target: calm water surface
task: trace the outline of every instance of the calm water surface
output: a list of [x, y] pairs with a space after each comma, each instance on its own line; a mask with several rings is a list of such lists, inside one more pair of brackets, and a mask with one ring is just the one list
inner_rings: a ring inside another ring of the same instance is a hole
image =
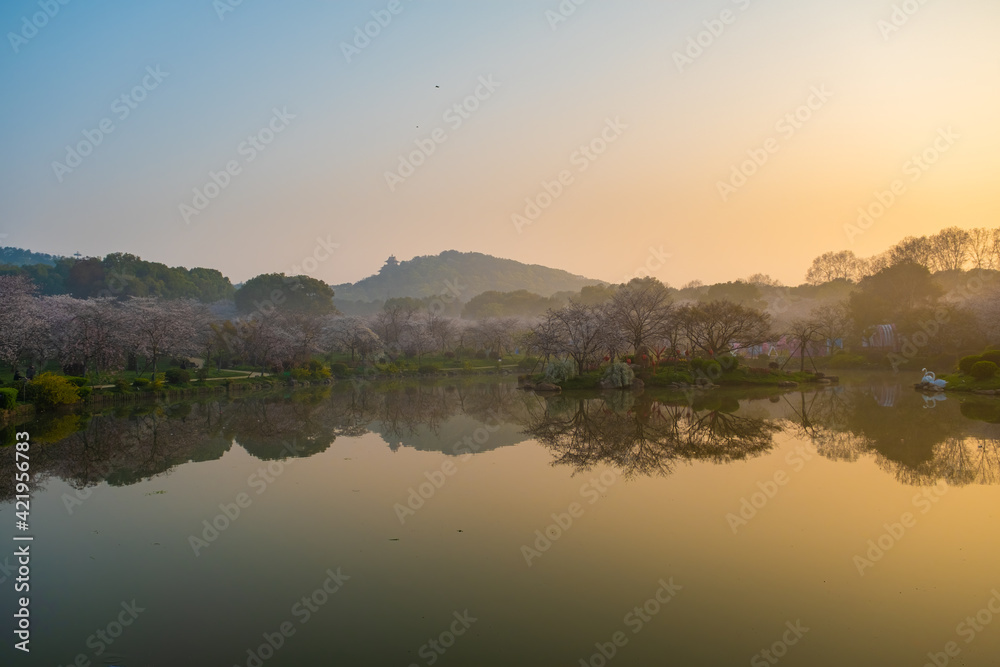
[[505, 380], [338, 386], [292, 394], [107, 412], [90, 418], [68, 415], [17, 426], [32, 433], [32, 651], [29, 657], [12, 650], [13, 448], [1, 450], [0, 517], [3, 634], [2, 665], [69, 665], [81, 658], [95, 665], [681, 665], [906, 665], [947, 664], [995, 666], [1000, 657], [1000, 599], [1000, 399], [971, 397], [932, 401], [911, 390], [903, 377], [886, 374], [845, 377], [842, 386], [810, 386], [790, 393], [717, 391], [691, 397], [654, 391], [540, 398]]

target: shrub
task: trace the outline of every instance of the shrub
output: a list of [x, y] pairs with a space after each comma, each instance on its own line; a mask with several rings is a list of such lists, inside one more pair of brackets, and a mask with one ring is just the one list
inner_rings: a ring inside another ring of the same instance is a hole
[[75, 376], [64, 376], [66, 380], [72, 384], [77, 387], [82, 387], [88, 384], [87, 378]]
[[46, 372], [37, 376], [29, 385], [32, 397], [37, 407], [43, 410], [51, 408], [59, 405], [77, 403], [80, 399], [78, 388], [62, 376], [50, 372]]
[[350, 369], [346, 364], [342, 363], [335, 363], [331, 365], [330, 370], [335, 377], [342, 378], [346, 377], [350, 375]]
[[430, 363], [432, 364], [424, 364], [419, 367], [418, 372], [421, 374], [434, 374], [440, 372], [440, 366], [437, 364]]
[[722, 367], [719, 362], [711, 359], [697, 358], [691, 360], [690, 365], [696, 377], [706, 377], [710, 379], [718, 379], [722, 374]]
[[727, 354], [720, 357], [718, 361], [722, 369], [726, 372], [731, 372], [737, 370], [739, 366], [739, 358], [734, 355]]
[[195, 373], [196, 377], [199, 381], [204, 382], [208, 379], [209, 373], [208, 368], [204, 367], [197, 369]]
[[113, 381], [114, 388], [113, 390], [118, 393], [124, 393], [128, 391], [130, 386], [128, 380], [122, 377], [118, 377]]
[[290, 377], [297, 381], [308, 381], [311, 377], [311, 372], [306, 368], [299, 367], [293, 368], [290, 372]]
[[0, 409], [8, 410], [12, 409], [16, 406], [18, 393], [17, 389], [7, 388], [2, 388], [0, 391]]
[[988, 350], [981, 355], [982, 360], [991, 362], [996, 364], [1000, 367], [1000, 350]]
[[442, 356], [446, 359], [454, 359], [456, 356], [455, 352], [451, 351], [445, 351]]
[[487, 357], [487, 352], [484, 350], [479, 350], [475, 352], [475, 358], [480, 359], [486, 359]]
[[190, 373], [186, 370], [179, 368], [170, 368], [164, 372], [167, 383], [174, 385], [178, 385], [188, 383], [190, 380]]
[[989, 379], [995, 376], [998, 370], [998, 366], [996, 363], [989, 361], [979, 361], [972, 366], [970, 374], [977, 380], [984, 380]]
[[82, 387], [78, 387], [77, 390], [80, 399], [85, 399], [89, 397], [92, 392], [92, 388], [88, 386], [84, 386]]
[[143, 390], [148, 389], [151, 383], [150, 379], [138, 377], [133, 381], [133, 386], [139, 390]]
[[971, 374], [972, 367], [977, 363], [983, 361], [983, 357], [976, 355], [972, 355], [961, 358], [958, 365], [960, 371], [965, 374]]
[[574, 363], [569, 360], [558, 360], [551, 361], [547, 364], [544, 372], [545, 380], [549, 382], [558, 384], [567, 380], [575, 374], [575, 370]]
[[622, 388], [631, 386], [635, 378], [635, 374], [629, 365], [619, 362], [608, 365], [602, 381], [608, 382], [613, 388]]
[[329, 379], [331, 376], [330, 370], [320, 362], [316, 360], [309, 361], [310, 379], [317, 381]]

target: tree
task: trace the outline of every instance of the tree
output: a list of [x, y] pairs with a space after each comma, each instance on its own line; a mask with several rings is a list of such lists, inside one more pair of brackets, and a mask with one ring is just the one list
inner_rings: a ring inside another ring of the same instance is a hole
[[746, 279], [744, 282], [761, 287], [783, 287], [782, 282], [766, 274], [760, 273], [755, 273]]
[[839, 279], [843, 279], [853, 281], [857, 279], [858, 267], [858, 259], [852, 251], [846, 250], [837, 252], [827, 252], [815, 258], [806, 276], [806, 281], [811, 284], [820, 284]]
[[376, 315], [373, 322], [373, 326], [376, 332], [387, 345], [398, 345], [402, 335], [420, 309], [420, 303], [414, 299], [408, 297], [388, 299], [383, 306], [383, 310]]
[[0, 276], [0, 361], [15, 365], [31, 350], [36, 348], [45, 330], [45, 325], [35, 297], [36, 289], [33, 283], [24, 276]]
[[905, 238], [894, 246], [888, 251], [889, 257], [889, 265], [893, 266], [898, 264], [911, 263], [921, 265], [930, 268], [932, 264], [933, 243], [926, 237], [910, 237]]
[[369, 328], [363, 319], [356, 317], [338, 317], [328, 319], [324, 328], [324, 345], [345, 352], [350, 352], [352, 361], [359, 355], [363, 362], [381, 351], [381, 340], [376, 333]]
[[935, 284], [928, 267], [914, 263], [907, 262], [897, 264], [861, 281], [858, 290], [850, 296], [848, 309], [851, 317], [860, 332], [874, 325], [895, 323], [905, 314], [912, 311], [918, 307], [930, 305], [940, 296], [941, 289]]
[[507, 318], [489, 318], [479, 321], [471, 327], [470, 334], [477, 345], [485, 349], [495, 360], [513, 348], [515, 335], [522, 326], [517, 318]]
[[773, 338], [769, 314], [728, 301], [714, 301], [706, 303], [700, 303], [687, 306], [681, 310], [680, 317], [685, 335], [693, 345], [711, 357], [729, 353], [738, 349], [761, 344]]
[[56, 359], [65, 370], [75, 367], [79, 369], [79, 374], [86, 374], [92, 369], [97, 372], [121, 369], [124, 364], [126, 351], [135, 346], [130, 338], [132, 329], [126, 319], [124, 309], [116, 300], [105, 298], [82, 300], [65, 295], [43, 297], [40, 301], [40, 307], [47, 324], [47, 335], [44, 342], [45, 356]]
[[273, 313], [289, 313], [322, 315], [335, 313], [336, 309], [333, 304], [334, 291], [325, 282], [306, 276], [289, 277], [282, 274], [261, 274], [246, 282], [235, 294], [235, 304], [242, 314], [254, 312], [266, 317]]
[[590, 363], [596, 362], [599, 352], [607, 348], [607, 335], [615, 331], [615, 327], [611, 326], [604, 308], [597, 306], [590, 306], [571, 301], [566, 307], [556, 310], [550, 310], [541, 323], [534, 328], [534, 338], [537, 343], [545, 346], [545, 355], [566, 355], [573, 359], [579, 373], [584, 373]]
[[1000, 266], [1000, 257], [997, 252], [1000, 248], [1000, 229], [977, 228], [970, 231], [969, 258], [974, 269], [993, 269]]
[[968, 260], [972, 243], [972, 236], [965, 230], [955, 227], [951, 227], [941, 231], [931, 238], [931, 253], [932, 265], [936, 270], [947, 271], [962, 270]]
[[164, 355], [196, 354], [196, 315], [194, 302], [183, 300], [169, 301], [148, 297], [146, 298], [133, 298], [126, 303], [125, 310], [126, 318], [125, 325], [134, 335], [137, 352], [150, 358], [152, 373], [156, 372], [158, 358]]
[[651, 278], [635, 278], [615, 293], [610, 303], [609, 314], [612, 321], [624, 334], [633, 351], [637, 352], [645, 345], [650, 345], [666, 337], [670, 322], [674, 315], [674, 311], [668, 290], [658, 279]]
[[434, 339], [438, 350], [446, 350], [454, 343], [457, 333], [457, 326], [454, 319], [431, 313], [426, 317], [426, 326], [429, 333]]

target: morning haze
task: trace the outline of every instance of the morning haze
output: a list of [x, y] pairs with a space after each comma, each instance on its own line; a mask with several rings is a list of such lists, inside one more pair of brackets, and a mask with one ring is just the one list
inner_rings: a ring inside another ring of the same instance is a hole
[[18, 0], [2, 6], [0, 222], [0, 545], [0, 665], [388, 666], [862, 665], [994, 666], [1000, 651], [1000, 534], [993, 528], [1000, 495], [1000, 232], [997, 3], [991, 0], [714, 0], [710, 2], [375, 0], [286, 3], [218, 0], [148, 3]]

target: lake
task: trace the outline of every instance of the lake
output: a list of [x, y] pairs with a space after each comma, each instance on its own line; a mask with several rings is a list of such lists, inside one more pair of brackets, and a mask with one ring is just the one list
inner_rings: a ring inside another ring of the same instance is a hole
[[1000, 398], [971, 396], [923, 397], [904, 373], [842, 375], [841, 385], [805, 385], [783, 394], [771, 389], [559, 395], [548, 398], [518, 390], [512, 378], [340, 384], [261, 396], [112, 410], [90, 417], [60, 415], [6, 428], [0, 435], [10, 445], [17, 430], [31, 433], [31, 656], [13, 650], [14, 451], [0, 450], [6, 472], [0, 484], [1, 567], [4, 665], [519, 665], [996, 665], [1000, 649]]

